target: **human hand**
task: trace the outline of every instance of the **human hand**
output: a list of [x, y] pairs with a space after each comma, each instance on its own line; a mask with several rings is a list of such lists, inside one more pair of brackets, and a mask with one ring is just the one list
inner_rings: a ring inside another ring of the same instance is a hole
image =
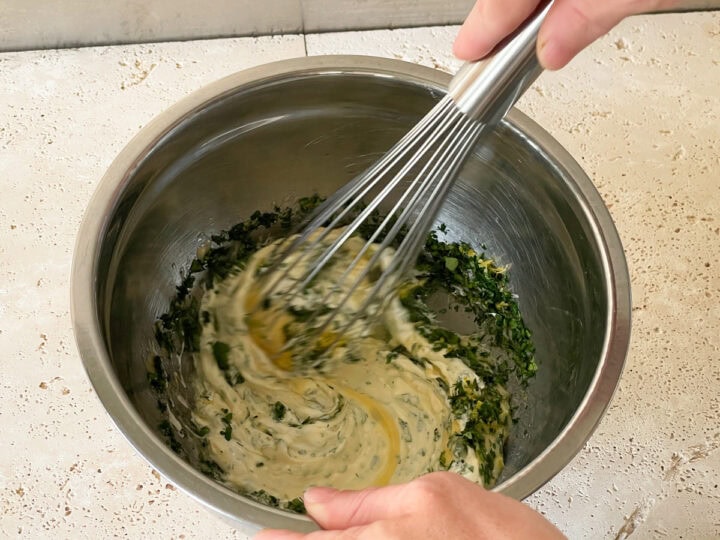
[[[540, 29], [537, 48], [541, 65], [546, 69], [555, 70], [564, 66], [579, 52], [598, 38], [605, 34], [627, 16], [639, 13], [668, 8], [678, 4], [678, 0], [556, 0]], [[459, 32], [454, 45], [454, 54], [462, 60], [477, 60], [490, 53], [495, 46], [529, 17], [539, 4], [541, 0], [478, 0]]]
[[304, 534], [287, 531], [265, 530], [255, 536], [254, 540], [413, 540], [422, 538], [428, 540], [506, 540], [515, 539], [556, 540], [565, 538], [554, 526], [527, 506], [511, 498], [491, 492], [456, 474], [447, 472], [436, 472], [424, 476], [405, 484], [355, 491], [339, 491], [327, 488], [312, 488], [306, 492], [304, 500], [309, 515], [325, 530]]

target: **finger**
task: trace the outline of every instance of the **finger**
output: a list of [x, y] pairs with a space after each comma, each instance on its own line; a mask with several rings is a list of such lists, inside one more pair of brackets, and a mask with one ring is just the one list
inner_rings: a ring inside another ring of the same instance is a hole
[[252, 540], [359, 540], [364, 529], [355, 527], [347, 530], [339, 531], [316, 531], [304, 534], [285, 530], [266, 529], [254, 536]]
[[546, 69], [555, 70], [564, 66], [582, 50], [597, 39], [605, 34], [626, 17], [633, 14], [649, 11], [671, 5], [678, 0], [643, 0], [637, 1], [621, 0], [591, 1], [569, 0], [556, 0], [541, 28], [538, 38], [538, 55], [540, 62]]
[[454, 44], [454, 54], [461, 60], [478, 60], [486, 55], [505, 37], [517, 28], [535, 9], [539, 5], [539, 0], [478, 0], [475, 4], [460, 30]]
[[403, 500], [403, 493], [406, 489], [405, 485], [398, 485], [379, 488], [371, 488], [360, 491], [340, 491], [328, 488], [313, 488], [307, 491], [304, 496], [304, 503], [309, 515], [324, 529], [337, 530], [361, 526], [378, 521], [395, 518], [406, 514], [409, 509], [405, 508]]
[[367, 529], [364, 527], [355, 527], [345, 530], [322, 530], [304, 534], [282, 530], [265, 530], [255, 536], [252, 540], [367, 540], [378, 540], [378, 537], [372, 536], [367, 536]]
[[622, 3], [615, 0], [604, 2], [580, 2], [576, 0], [556, 0], [541, 28], [538, 38], [538, 57], [544, 68], [552, 70], [559, 69], [567, 64], [574, 56], [591, 43], [608, 31], [624, 18], [625, 14], [622, 8]]
[[305, 536], [303, 534], [284, 530], [269, 529], [265, 529], [253, 536], [251, 540], [304, 540]]

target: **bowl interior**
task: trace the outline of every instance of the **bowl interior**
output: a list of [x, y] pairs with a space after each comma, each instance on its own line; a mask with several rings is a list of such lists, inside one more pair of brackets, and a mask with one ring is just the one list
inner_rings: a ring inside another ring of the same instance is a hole
[[[253, 212], [291, 204], [299, 197], [313, 193], [328, 194], [371, 164], [429, 110], [441, 93], [430, 85], [367, 73], [325, 73], [260, 81], [226, 92], [179, 121], [141, 155], [123, 178], [101, 242], [94, 298], [111, 365], [130, 401], [149, 428], [156, 431], [160, 416], [146, 378], [146, 357], [153, 349], [153, 323], [167, 308], [179, 279], [208, 235], [235, 224]], [[463, 239], [510, 268], [510, 279], [526, 321], [534, 335], [540, 371], [527, 390], [518, 390], [519, 421], [515, 424], [507, 448], [507, 462], [503, 479], [508, 479], [533, 461], [555, 440], [582, 403], [602, 360], [610, 306], [602, 255], [588, 212], [567, 172], [516, 126], [511, 117], [474, 152], [438, 218], [449, 230], [451, 239]]]

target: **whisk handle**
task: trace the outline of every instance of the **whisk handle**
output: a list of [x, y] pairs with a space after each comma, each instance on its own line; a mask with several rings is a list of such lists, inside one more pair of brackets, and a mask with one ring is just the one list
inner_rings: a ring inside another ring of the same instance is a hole
[[546, 15], [554, 1], [543, 1], [538, 8], [517, 30], [497, 46], [490, 55], [479, 61], [467, 63], [460, 69], [451, 81], [448, 93], [455, 102], [460, 110], [472, 118], [487, 124], [494, 124], [498, 122], [537, 78], [542, 71], [536, 55], [536, 45], [539, 30]]

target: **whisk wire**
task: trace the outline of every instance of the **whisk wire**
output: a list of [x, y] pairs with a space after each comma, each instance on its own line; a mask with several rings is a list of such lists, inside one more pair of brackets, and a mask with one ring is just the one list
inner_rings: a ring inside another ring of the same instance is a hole
[[[469, 125], [464, 130], [462, 144], [456, 147], [450, 156], [444, 156], [444, 161], [438, 168], [450, 164], [439, 179], [431, 175], [431, 179], [424, 188], [423, 193], [432, 189], [423, 206], [417, 213], [419, 217], [412, 225], [405, 237], [379, 279], [375, 283], [360, 308], [355, 311], [351, 320], [345, 325], [345, 329], [349, 328], [372, 304], [383, 289], [392, 288], [393, 282], [403, 277], [405, 267], [413, 263], [425, 240], [425, 234], [434, 220], [446, 194], [452, 185], [451, 180], [455, 178], [457, 172], [482, 129], [482, 125]], [[381, 253], [390, 243], [387, 237], [377, 250], [377, 254]], [[357, 280], [347, 297], [360, 284]], [[395, 225], [399, 231], [402, 226], [399, 219]], [[391, 296], [384, 296], [385, 301], [389, 300]], [[372, 268], [373, 261], [367, 267]]]
[[[295, 288], [302, 291], [326, 265], [340, 248], [362, 225], [377, 209], [418, 164], [421, 160], [424, 153], [434, 145], [432, 138], [424, 141], [404, 163], [400, 169], [381, 190], [358, 214], [344, 229], [340, 236], [318, 256], [313, 267]], [[394, 166], [413, 150], [416, 140], [411, 141], [402, 141], [397, 145], [402, 151], [397, 153], [396, 159], [384, 171], [377, 173], [373, 182], [359, 196], [356, 202], [361, 202], [363, 197], [384, 178], [385, 173], [392, 171]], [[433, 122], [429, 122], [427, 128], [428, 132], [434, 131], [443, 132], [454, 120], [453, 116], [443, 114], [446, 107], [442, 107], [437, 116], [439, 125], [433, 125]], [[312, 252], [313, 248], [319, 244], [329, 232], [341, 222], [339, 216], [324, 230], [322, 235], [308, 247], [308, 252]], [[401, 196], [401, 200], [405, 198], [410, 190], [406, 190]], [[424, 169], [415, 178], [423, 177]], [[356, 206], [351, 204], [346, 210]], [[419, 136], [426, 133], [418, 132]]]
[[[466, 117], [459, 111], [452, 111], [444, 123], [449, 128], [435, 132], [425, 147], [435, 147], [432, 154], [393, 207], [366, 242], [338, 280], [338, 289], [342, 290], [347, 278], [352, 274], [363, 257], [391, 222], [392, 226], [367, 263], [336, 305], [314, 331], [319, 334], [323, 333], [350, 299], [362, 282], [378, 263], [385, 249], [389, 247], [412, 218], [416, 217], [389, 265], [385, 268], [360, 307], [335, 334], [339, 336], [348, 330], [385, 289], [391, 288], [403, 274], [405, 264], [411, 263], [423, 244], [425, 232], [435, 217], [445, 194], [450, 187], [458, 169], [480, 133], [482, 126]], [[411, 167], [396, 174], [391, 181], [396, 184], [413, 168]], [[326, 305], [333, 291], [326, 294], [319, 305]], [[413, 156], [415, 161], [420, 160], [421, 153]], [[412, 193], [410, 200], [403, 206], [404, 200]], [[391, 295], [384, 295], [380, 298], [389, 299]], [[418, 211], [418, 204], [423, 205]]]
[[[444, 129], [444, 125], [452, 121], [447, 115], [448, 111], [457, 110], [452, 100], [446, 96], [413, 129], [391, 148], [385, 156], [369, 169], [357, 177], [323, 203], [301, 233], [280, 256], [278, 260], [285, 260], [290, 253], [299, 253], [295, 263], [301, 263], [304, 258], [315, 252], [315, 248], [326, 238], [373, 188], [377, 186], [389, 171], [393, 170], [410, 151], [420, 142], [421, 146], [410, 161], [404, 164], [402, 168], [382, 190], [343, 231], [340, 238], [335, 240], [316, 260], [311, 269], [292, 286], [292, 290], [285, 291], [288, 302], [292, 301], [328, 263], [343, 244], [377, 208], [385, 197], [403, 180], [406, 175], [416, 164], [425, 149], [429, 146], [428, 141], [423, 142], [427, 131]], [[274, 278], [263, 292], [264, 297], [269, 297], [289, 274], [292, 268], [287, 267], [281, 271], [271, 271], [267, 273]], [[330, 221], [318, 235], [314, 233]], [[312, 242], [303, 249], [299, 249], [312, 238]]]
[[[350, 294], [372, 270], [382, 254], [382, 248], [390, 246], [405, 225], [408, 217], [413, 213], [413, 209], [417, 202], [426, 192], [430, 184], [427, 179], [431, 179], [438, 165], [431, 169], [436, 159], [443, 149], [442, 144], [426, 162], [421, 170], [412, 178], [408, 187], [404, 189], [392, 208], [375, 228], [373, 232], [348, 266], [343, 274], [338, 280], [338, 285], [344, 284], [348, 276], [352, 274], [359, 263], [389, 225], [393, 225], [384, 240], [351, 287]], [[339, 247], [362, 223], [370, 214], [361, 214], [356, 219], [347, 229], [352, 229], [333, 243], [333, 247]], [[388, 187], [394, 187], [402, 181], [414, 166], [419, 159], [417, 154], [407, 162], [414, 162], [410, 167], [405, 167], [398, 172], [388, 184]], [[382, 200], [389, 192], [383, 192], [376, 198]], [[453, 136], [455, 129], [448, 133], [449, 138]], [[418, 184], [422, 185], [419, 190], [414, 190]], [[328, 301], [330, 293], [322, 301]], [[412, 195], [411, 199], [405, 204], [405, 200]], [[398, 211], [402, 211], [398, 218], [397, 215]], [[338, 307], [342, 307], [344, 301]]]

